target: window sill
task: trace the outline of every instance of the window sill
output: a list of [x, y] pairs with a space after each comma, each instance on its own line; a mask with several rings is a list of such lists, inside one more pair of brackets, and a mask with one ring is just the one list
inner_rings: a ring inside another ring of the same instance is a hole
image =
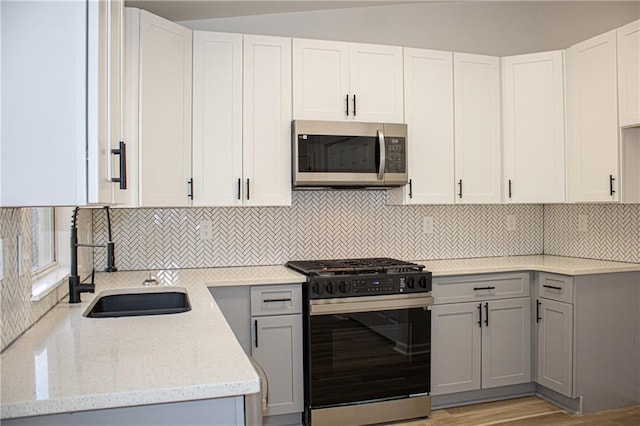
[[42, 299], [66, 281], [69, 275], [69, 268], [58, 267], [57, 268], [35, 280], [32, 284], [32, 292], [31, 301], [34, 302]]

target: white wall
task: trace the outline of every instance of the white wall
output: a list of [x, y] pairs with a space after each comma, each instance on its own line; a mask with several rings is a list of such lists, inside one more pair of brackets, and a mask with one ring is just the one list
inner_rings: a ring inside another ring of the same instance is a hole
[[186, 21], [181, 23], [193, 29], [227, 32], [247, 33], [386, 44], [403, 46], [504, 56], [508, 55], [566, 48], [572, 44], [638, 19], [640, 15], [640, 1], [567, 2], [551, 1], [529, 2], [481, 2], [439, 2], [266, 15]]

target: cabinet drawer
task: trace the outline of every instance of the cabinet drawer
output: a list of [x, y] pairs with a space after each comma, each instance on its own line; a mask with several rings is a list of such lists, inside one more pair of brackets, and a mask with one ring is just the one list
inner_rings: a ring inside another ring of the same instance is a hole
[[541, 297], [568, 303], [573, 303], [573, 277], [571, 276], [562, 275], [540, 272], [538, 276], [538, 281], [537, 285], [538, 289], [538, 295]]
[[301, 284], [295, 285], [287, 285], [259, 286], [251, 288], [251, 316], [274, 315], [298, 314], [302, 312]]
[[455, 303], [482, 300], [487, 300], [530, 296], [530, 273], [515, 273], [474, 275], [434, 278], [432, 293], [435, 304]]

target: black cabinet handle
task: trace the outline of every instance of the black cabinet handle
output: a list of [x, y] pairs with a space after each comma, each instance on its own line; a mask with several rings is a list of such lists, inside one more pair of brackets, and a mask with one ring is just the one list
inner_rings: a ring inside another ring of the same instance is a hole
[[541, 319], [540, 314], [540, 309], [541, 303], [538, 299], [536, 302], [536, 323], [539, 323]]
[[489, 319], [488, 321], [489, 315], [489, 308], [488, 303], [489, 302], [485, 303], [485, 324], [488, 328], [489, 324]]
[[477, 322], [480, 328], [482, 328], [482, 304], [480, 303], [477, 308], [478, 308], [479, 314], [479, 318], [478, 322]]
[[110, 182], [119, 183], [119, 189], [123, 190], [127, 189], [126, 164], [126, 145], [123, 141], [119, 141], [119, 148], [110, 150], [112, 155], [119, 155], [119, 177], [112, 177]]
[[493, 290], [496, 288], [493, 286], [488, 286], [486, 287], [474, 287], [473, 291], [486, 290]]
[[615, 179], [613, 175], [610, 175], [610, 194], [612, 197], [615, 193], [614, 185]]
[[290, 298], [281, 298], [277, 299], [264, 299], [263, 301], [264, 303], [277, 302], [290, 302], [293, 300]]
[[254, 341], [255, 339], [255, 346], [257, 349], [258, 345], [258, 327], [257, 320], [254, 320], [254, 332], [255, 336]]
[[251, 179], [247, 178], [247, 200], [251, 199], [250, 198], [250, 180]]
[[349, 116], [349, 96], [348, 94], [346, 95], [345, 96], [346, 112], [346, 116]]
[[412, 185], [412, 179], [409, 179], [409, 198], [411, 199], [413, 198]]
[[512, 198], [512, 181], [510, 178], [508, 181], [508, 197], [511, 198]]
[[355, 118], [356, 114], [356, 96], [354, 93], [353, 98], [353, 115]]
[[562, 290], [562, 287], [547, 285], [543, 285], [544, 288], [552, 289], [560, 291]]
[[192, 201], [194, 196], [193, 187], [193, 179], [189, 179], [188, 184], [189, 189], [188, 192], [188, 199], [189, 197]]
[[462, 198], [463, 191], [463, 187], [462, 180], [461, 178], [458, 182], [459, 189], [458, 196], [460, 198]]
[[241, 178], [238, 178], [237, 185], [237, 199], [240, 200], [241, 200]]

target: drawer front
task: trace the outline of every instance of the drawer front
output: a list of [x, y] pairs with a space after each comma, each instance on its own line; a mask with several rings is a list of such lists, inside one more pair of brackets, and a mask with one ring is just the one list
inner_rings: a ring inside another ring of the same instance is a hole
[[545, 298], [562, 302], [571, 303], [573, 302], [573, 277], [571, 276], [562, 275], [540, 272], [538, 276], [538, 282], [537, 284], [539, 297]]
[[293, 285], [256, 286], [251, 288], [251, 316], [277, 315], [296, 314], [302, 313], [302, 307], [301, 284]]
[[530, 293], [530, 274], [526, 272], [520, 273], [489, 274], [434, 278], [432, 293], [435, 304], [440, 304], [466, 302], [482, 300], [488, 300], [521, 297], [527, 297]]

